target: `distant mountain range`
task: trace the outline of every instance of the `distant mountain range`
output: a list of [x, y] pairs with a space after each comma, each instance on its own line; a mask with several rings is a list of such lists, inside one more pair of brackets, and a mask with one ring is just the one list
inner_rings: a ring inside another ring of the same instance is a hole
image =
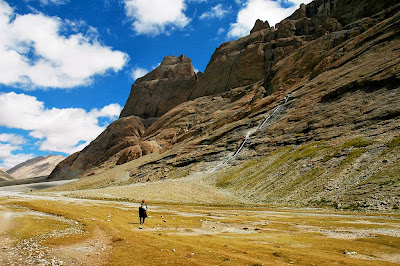
[[11, 176], [11, 175], [4, 171], [0, 169], [0, 181], [10, 181], [15, 179]]
[[[50, 174], [58, 163], [65, 159], [65, 157], [60, 155], [49, 155], [47, 156], [42, 156], [34, 158], [19, 164], [5, 172], [3, 172], [13, 179], [23, 179], [37, 177], [46, 176]], [[3, 178], [3, 175], [0, 176]], [[10, 181], [8, 180], [4, 178], [5, 180]]]

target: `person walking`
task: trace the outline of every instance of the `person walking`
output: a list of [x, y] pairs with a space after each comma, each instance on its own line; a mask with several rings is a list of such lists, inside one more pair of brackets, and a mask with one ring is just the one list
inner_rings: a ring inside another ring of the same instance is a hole
[[145, 219], [147, 216], [147, 210], [148, 208], [146, 204], [144, 199], [143, 199], [141, 204], [139, 208], [139, 212], [140, 224], [144, 224], [145, 220]]

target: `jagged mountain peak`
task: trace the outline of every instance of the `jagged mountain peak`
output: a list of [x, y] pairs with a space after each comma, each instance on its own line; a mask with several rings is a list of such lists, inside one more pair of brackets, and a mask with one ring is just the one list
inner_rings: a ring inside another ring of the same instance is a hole
[[197, 83], [197, 78], [192, 65], [191, 59], [182, 55], [178, 57], [174, 56], [166, 56], [158, 67], [143, 77], [139, 79], [132, 85], [130, 94], [124, 108], [121, 113], [120, 117], [125, 117], [133, 115], [148, 119], [156, 118], [161, 116], [176, 106], [188, 100], [190, 95]]

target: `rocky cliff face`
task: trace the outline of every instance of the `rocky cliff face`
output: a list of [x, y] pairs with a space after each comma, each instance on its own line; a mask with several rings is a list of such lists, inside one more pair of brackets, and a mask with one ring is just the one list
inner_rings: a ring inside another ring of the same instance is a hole
[[96, 168], [109, 161], [115, 163], [119, 158], [119, 153], [129, 147], [133, 147], [141, 143], [140, 139], [146, 129], [139, 117], [132, 116], [119, 119], [107, 127], [108, 128], [83, 150], [70, 156], [59, 164], [50, 175], [48, 179], [70, 179], [82, 177], [82, 175], [88, 175]]
[[34, 158], [22, 163], [15, 166], [6, 172], [11, 175], [16, 179], [23, 179], [36, 177], [47, 176], [53, 171], [57, 164], [64, 160], [65, 158], [64, 156], [56, 155], [50, 155], [46, 156], [42, 156]]
[[64, 161], [58, 165], [49, 178], [52, 179], [70, 179], [80, 177], [91, 173], [99, 167], [102, 168], [102, 164], [109, 163], [119, 165], [151, 153], [159, 152], [161, 148], [156, 141], [141, 141], [141, 137], [144, 133], [147, 127], [164, 114], [176, 106], [188, 100], [191, 93], [197, 82], [197, 76], [193, 69], [191, 59], [182, 55], [178, 57], [172, 56], [165, 57], [160, 65], [155, 69], [143, 77], [138, 79], [132, 86], [130, 94], [125, 106], [120, 115], [120, 119], [111, 124], [101, 135], [82, 151], [72, 155]]
[[[400, 165], [400, 73], [399, 69], [400, 63], [400, 5], [392, 1], [371, 1], [319, 0], [300, 7], [294, 14], [273, 28], [262, 22], [257, 23], [249, 36], [221, 45], [213, 55], [204, 74], [195, 82], [186, 101], [167, 111], [138, 136], [138, 142], [116, 148], [112, 156], [104, 156], [100, 162], [124, 163], [143, 155], [143, 143], [151, 144], [151, 151], [162, 152], [157, 160], [129, 170], [129, 182], [158, 179], [166, 176], [174, 177], [197, 171], [207, 172], [217, 185], [253, 202], [292, 202], [315, 205], [324, 204], [341, 207], [368, 206], [372, 208], [391, 208], [400, 202], [400, 183], [397, 170]], [[68, 167], [60, 168], [51, 175], [63, 178], [71, 173]], [[76, 165], [81, 175], [86, 175], [95, 168], [88, 165]], [[70, 157], [68, 165], [76, 159]]]
[[125, 106], [121, 113], [120, 117], [125, 117], [133, 115], [143, 118], [156, 118], [161, 116], [174, 107], [182, 103], [187, 101], [192, 91], [196, 85], [197, 78], [190, 59], [182, 55], [178, 57], [172, 56], [165, 57], [160, 65], [154, 70], [136, 81], [132, 86], [130, 94]]

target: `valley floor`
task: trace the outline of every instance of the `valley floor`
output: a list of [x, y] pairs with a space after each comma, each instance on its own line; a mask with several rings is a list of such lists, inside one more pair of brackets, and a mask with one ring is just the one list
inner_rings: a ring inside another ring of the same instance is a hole
[[144, 225], [140, 226], [137, 210], [139, 204], [126, 201], [115, 201], [80, 199], [67, 197], [58, 192], [44, 193], [4, 192], [4, 188], [0, 198], [0, 265], [161, 265], [166, 264], [185, 265], [319, 265], [335, 263], [349, 265], [394, 265], [400, 263], [400, 214], [334, 212], [321, 209], [294, 208], [271, 206], [265, 207], [245, 205], [227, 206], [193, 203], [173, 203], [149, 202], [149, 217]]

